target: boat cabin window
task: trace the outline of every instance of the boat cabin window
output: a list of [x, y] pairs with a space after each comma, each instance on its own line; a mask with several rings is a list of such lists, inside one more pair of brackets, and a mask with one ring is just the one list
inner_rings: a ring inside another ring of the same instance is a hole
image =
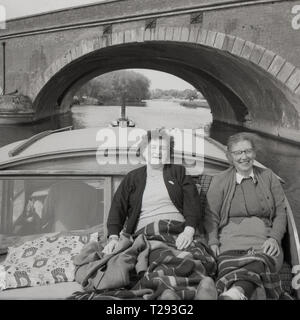
[[98, 177], [94, 179], [88, 178], [63, 178], [59, 177], [55, 178], [37, 178], [25, 178], [7, 179], [0, 180], [0, 233], [8, 235], [26, 235], [53, 232], [58, 232], [66, 230], [77, 230], [89, 228], [103, 223], [107, 215], [111, 201], [111, 179], [108, 177]]

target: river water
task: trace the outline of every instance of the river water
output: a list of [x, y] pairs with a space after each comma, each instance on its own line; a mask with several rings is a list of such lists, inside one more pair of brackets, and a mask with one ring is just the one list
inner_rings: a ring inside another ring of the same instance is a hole
[[[285, 180], [284, 190], [291, 205], [299, 232], [300, 230], [300, 147], [286, 142], [279, 141], [259, 134], [254, 134], [258, 147], [257, 160], [273, 170], [277, 174]], [[120, 117], [120, 106], [74, 106], [69, 114], [67, 114], [34, 124], [14, 125], [6, 125], [0, 126], [0, 146], [29, 137], [39, 132], [50, 129], [55, 129], [70, 125], [77, 129], [91, 127], [106, 127], [111, 121]], [[135, 122], [137, 127], [145, 129], [165, 127], [174, 128], [198, 128], [208, 126], [212, 123], [212, 117], [209, 109], [203, 108], [195, 108], [197, 109], [183, 107], [179, 103], [171, 101], [147, 101], [147, 107], [128, 107], [126, 111], [129, 118]], [[241, 130], [227, 125], [213, 123], [210, 128], [209, 133], [211, 137], [224, 144], [230, 135]]]

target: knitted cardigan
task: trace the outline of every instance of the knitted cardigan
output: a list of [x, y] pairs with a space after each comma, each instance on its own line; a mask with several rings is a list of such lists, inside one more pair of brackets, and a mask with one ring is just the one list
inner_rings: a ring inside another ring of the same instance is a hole
[[[236, 185], [236, 171], [233, 166], [228, 169], [213, 177], [211, 184], [207, 193], [207, 203], [205, 211], [204, 223], [208, 238], [208, 244], [210, 245], [219, 244], [219, 230], [228, 223], [229, 211], [234, 194]], [[259, 189], [259, 201], [268, 209], [271, 229], [268, 236], [277, 240], [280, 245], [280, 243], [286, 230], [287, 218], [285, 200], [285, 196], [279, 180], [276, 176], [270, 169], [255, 167], [253, 169], [257, 182], [257, 186]]]
[[[118, 235], [124, 226], [126, 220], [126, 225], [125, 232], [129, 234], [133, 233], [140, 215], [143, 195], [146, 183], [147, 173], [147, 167], [143, 166], [130, 172], [126, 175], [115, 193], [111, 206], [107, 222], [108, 236], [114, 234]], [[182, 213], [185, 219], [185, 226], [191, 226], [196, 228], [198, 223], [202, 216], [200, 202], [200, 198], [195, 184], [191, 176], [186, 175], [186, 171], [184, 166], [172, 164], [164, 165], [163, 174], [164, 182], [171, 200], [179, 212]]]

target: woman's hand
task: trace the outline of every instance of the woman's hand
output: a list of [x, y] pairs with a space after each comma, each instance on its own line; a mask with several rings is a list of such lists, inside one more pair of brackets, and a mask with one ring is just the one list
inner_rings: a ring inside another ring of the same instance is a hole
[[273, 238], [268, 238], [264, 243], [262, 246], [263, 252], [264, 253], [270, 256], [278, 256], [280, 252], [280, 248], [278, 242]]
[[176, 240], [176, 246], [178, 250], [182, 250], [187, 248], [192, 243], [195, 230], [193, 227], [187, 226], [182, 233], [179, 234]]
[[220, 254], [220, 250], [218, 245], [211, 245], [210, 247], [213, 252], [213, 253], [215, 256], [216, 257]]
[[117, 236], [111, 236], [113, 237], [108, 239], [110, 240], [108, 242], [102, 251], [103, 253], [107, 254], [111, 254], [115, 250], [117, 245], [119, 241], [119, 237]]

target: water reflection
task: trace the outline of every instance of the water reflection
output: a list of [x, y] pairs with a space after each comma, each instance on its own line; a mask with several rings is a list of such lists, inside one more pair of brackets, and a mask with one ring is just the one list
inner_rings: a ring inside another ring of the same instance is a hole
[[[183, 129], [184, 128], [198, 128], [211, 123], [212, 119], [209, 109], [201, 108], [187, 108], [180, 105], [176, 102], [170, 101], [165, 101], [153, 100], [148, 102], [146, 107], [129, 106], [126, 110], [127, 117], [135, 122], [136, 126], [147, 130], [156, 127], [174, 127]], [[75, 128], [98, 127], [105, 127], [109, 125], [111, 121], [120, 117], [120, 106], [114, 106], [105, 107], [99, 106], [87, 106], [83, 107], [79, 106], [74, 106], [72, 109], [73, 124]]]
[[32, 124], [5, 125], [0, 125], [0, 147], [15, 141], [22, 140], [31, 137], [31, 136], [43, 131], [48, 130], [62, 128], [73, 124], [73, 120], [72, 113], [70, 112], [63, 115], [58, 116], [54, 116], [46, 120], [40, 121], [36, 123]]

